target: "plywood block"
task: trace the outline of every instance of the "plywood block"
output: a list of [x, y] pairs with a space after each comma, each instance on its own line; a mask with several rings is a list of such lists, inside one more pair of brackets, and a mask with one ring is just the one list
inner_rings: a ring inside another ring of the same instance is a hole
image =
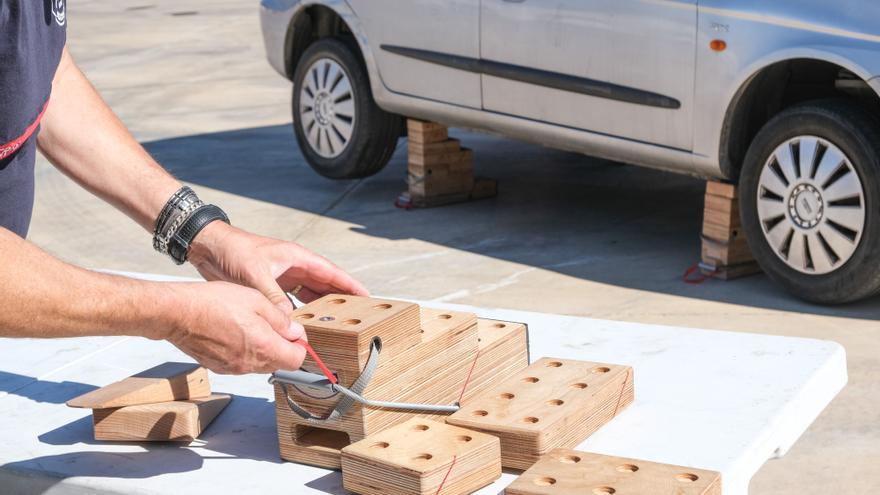
[[460, 140], [453, 138], [449, 138], [449, 139], [442, 141], [430, 143], [423, 143], [411, 141], [408, 141], [408, 155], [427, 155], [442, 154], [460, 150]]
[[470, 493], [498, 479], [501, 474], [500, 450], [498, 438], [493, 436], [423, 419], [412, 419], [399, 425], [371, 436], [342, 449], [342, 461], [343, 485], [345, 489], [364, 495], [454, 495]]
[[421, 144], [434, 143], [445, 141], [449, 138], [447, 128], [441, 127], [423, 131], [421, 130], [408, 130], [408, 137], [409, 141]]
[[407, 121], [407, 128], [408, 132], [430, 132], [447, 129], [447, 127], [442, 124], [434, 122], [415, 119], [409, 118]]
[[754, 261], [753, 256], [746, 240], [744, 237], [739, 237], [727, 242], [717, 241], [707, 238], [703, 238], [701, 251], [702, 259], [705, 263], [709, 263], [720, 266], [734, 265]]
[[[416, 304], [374, 298], [343, 295], [328, 295], [295, 310], [291, 318], [304, 325], [310, 343], [328, 367], [339, 375], [340, 382], [347, 386], [355, 380], [366, 363], [373, 337], [381, 338], [384, 353], [394, 355], [418, 344], [421, 340], [419, 324], [419, 308]], [[320, 372], [309, 356], [302, 367], [310, 371]]]
[[461, 402], [465, 406], [475, 397], [501, 382], [508, 377], [525, 369], [529, 363], [528, 336], [527, 325], [520, 323], [488, 319], [479, 319], [477, 329], [479, 354], [474, 363], [465, 363], [465, 367], [473, 364], [473, 369], [470, 381]]
[[582, 495], [586, 494], [655, 495], [659, 494], [692, 495], [721, 495], [721, 476], [718, 472], [569, 450], [557, 449], [531, 467], [506, 488], [505, 495]]
[[220, 394], [212, 394], [208, 397], [188, 400], [136, 405], [117, 408], [97, 409], [93, 410], [94, 434], [96, 440], [109, 441], [191, 441], [198, 437], [201, 433], [227, 405], [231, 399], [230, 395]]
[[732, 199], [738, 199], [737, 187], [732, 184], [715, 181], [707, 181], [706, 188], [706, 194]]
[[420, 176], [410, 175], [409, 191], [411, 196], [416, 197], [430, 197], [451, 194], [462, 194], [468, 197], [473, 189], [474, 181], [473, 171], [469, 169], [462, 171], [455, 171], [429, 170], [426, 175]]
[[411, 171], [415, 167], [423, 168], [428, 167], [435, 167], [439, 170], [440, 169], [452, 170], [457, 169], [468, 169], [473, 167], [473, 151], [466, 148], [461, 148], [452, 151], [448, 151], [443, 153], [429, 154], [410, 153], [408, 157], [409, 166]]
[[75, 398], [66, 403], [71, 407], [99, 409], [205, 397], [210, 396], [210, 386], [206, 369], [194, 363], [168, 362]]
[[553, 358], [543, 358], [477, 396], [471, 398], [462, 408], [447, 419], [448, 423], [497, 435], [501, 438], [503, 466], [525, 470], [553, 448], [574, 447], [615, 416], [633, 401], [634, 395], [632, 367]]

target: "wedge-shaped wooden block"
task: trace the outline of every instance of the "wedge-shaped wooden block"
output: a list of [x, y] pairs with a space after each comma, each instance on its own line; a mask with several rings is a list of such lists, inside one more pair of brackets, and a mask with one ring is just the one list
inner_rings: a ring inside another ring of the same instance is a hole
[[505, 379], [496, 386], [462, 404], [463, 408], [446, 419], [448, 423], [497, 435], [501, 440], [503, 466], [512, 468], [526, 469], [548, 452], [556, 448], [576, 446], [633, 401], [634, 395], [632, 367], [554, 358], [542, 358], [518, 373]]
[[721, 495], [721, 475], [717, 472], [588, 453], [564, 449], [556, 449], [531, 467], [506, 488], [505, 495], [582, 495], [586, 494], [653, 495]]
[[343, 486], [348, 490], [364, 495], [454, 495], [470, 493], [498, 479], [501, 474], [500, 449], [497, 437], [424, 419], [412, 419], [406, 422], [369, 437], [342, 449]]
[[197, 364], [189, 363], [168, 362], [75, 398], [67, 402], [68, 406], [73, 407], [99, 409], [207, 397], [211, 393], [207, 370]]
[[97, 409], [93, 410], [94, 434], [96, 440], [111, 441], [191, 441], [198, 437], [201, 433], [227, 405], [231, 399], [230, 395], [220, 394], [213, 394], [208, 397], [195, 399], [129, 406], [117, 408]]

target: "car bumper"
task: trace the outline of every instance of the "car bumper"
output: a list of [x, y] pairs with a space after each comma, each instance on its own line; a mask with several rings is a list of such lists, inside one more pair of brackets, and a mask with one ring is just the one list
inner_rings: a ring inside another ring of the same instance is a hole
[[287, 36], [291, 20], [301, 0], [261, 0], [260, 9], [260, 20], [264, 44], [267, 58], [270, 64], [277, 72], [285, 77], [289, 78], [286, 65], [286, 48]]

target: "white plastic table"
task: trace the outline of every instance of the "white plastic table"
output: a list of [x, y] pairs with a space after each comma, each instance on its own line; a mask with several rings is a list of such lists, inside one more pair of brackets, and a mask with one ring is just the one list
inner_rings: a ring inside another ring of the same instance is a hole
[[[769, 459], [782, 456], [847, 383], [845, 351], [835, 342], [641, 324], [434, 303], [436, 307], [475, 312], [480, 316], [528, 323], [532, 359], [547, 356], [626, 364], [634, 367], [636, 398], [633, 404], [579, 446], [581, 450], [721, 471], [724, 495], [746, 495], [751, 477]], [[168, 343], [121, 337], [54, 340], [0, 339], [0, 491], [4, 494], [118, 493], [157, 494], [194, 493], [249, 493], [344, 494], [340, 473], [279, 460], [272, 389], [264, 376], [211, 376], [213, 390], [234, 394], [233, 402], [193, 444], [110, 443], [93, 441], [89, 411], [65, 407], [67, 399], [166, 361], [191, 360]], [[506, 472], [499, 481], [477, 493], [499, 494], [516, 476]]]

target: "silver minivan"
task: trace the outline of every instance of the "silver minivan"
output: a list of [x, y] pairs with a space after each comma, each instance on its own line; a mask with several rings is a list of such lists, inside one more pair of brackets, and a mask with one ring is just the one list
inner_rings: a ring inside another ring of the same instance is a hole
[[880, 2], [869, 0], [341, 0], [261, 0], [261, 20], [268, 59], [274, 68], [293, 83], [292, 105], [295, 136], [306, 159], [319, 174], [332, 178], [355, 178], [373, 175], [386, 164], [405, 129], [403, 117], [415, 117], [625, 162], [739, 184], [742, 225], [753, 253], [766, 273], [799, 297], [821, 303], [844, 303], [880, 292], [880, 48]]

